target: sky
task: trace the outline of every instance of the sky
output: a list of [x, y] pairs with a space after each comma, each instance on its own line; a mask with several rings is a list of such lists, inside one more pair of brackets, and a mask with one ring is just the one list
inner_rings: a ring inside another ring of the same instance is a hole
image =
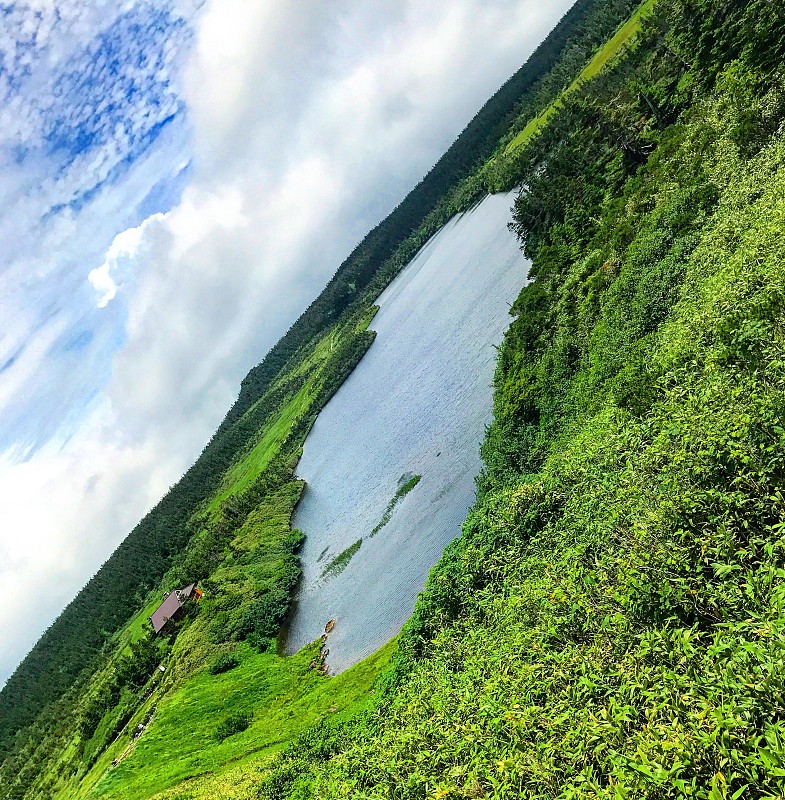
[[524, 61], [571, 5], [571, 0], [247, 0], [36, 0], [7, 4], [0, 0], [0, 587], [0, 685], [42, 633], [139, 520], [192, 463], [238, 394], [240, 381], [302, 312], [365, 233], [387, 215], [442, 154], [485, 101]]

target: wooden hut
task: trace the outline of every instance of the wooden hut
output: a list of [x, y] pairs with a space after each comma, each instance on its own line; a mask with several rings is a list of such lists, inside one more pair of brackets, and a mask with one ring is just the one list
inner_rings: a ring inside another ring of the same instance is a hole
[[202, 597], [202, 592], [196, 584], [197, 583], [193, 583], [181, 589], [175, 590], [167, 595], [159, 606], [153, 613], [150, 618], [154, 633], [157, 634], [166, 627], [170, 620], [176, 619], [182, 615], [185, 603], [190, 600], [197, 602]]

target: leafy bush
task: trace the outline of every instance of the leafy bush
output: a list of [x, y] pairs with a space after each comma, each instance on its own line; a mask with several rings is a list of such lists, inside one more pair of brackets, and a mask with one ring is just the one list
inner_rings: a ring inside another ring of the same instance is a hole
[[260, 653], [276, 654], [277, 650], [277, 641], [276, 637], [263, 636], [257, 633], [252, 633], [247, 636], [246, 641], [248, 644]]
[[148, 631], [140, 638], [130, 645], [131, 653], [120, 660], [117, 667], [116, 676], [119, 684], [126, 684], [133, 687], [139, 687], [147, 681], [161, 661], [162, 654], [159, 641]]
[[290, 601], [289, 593], [280, 589], [273, 589], [252, 604], [242, 617], [238, 630], [238, 638], [245, 638], [254, 633], [264, 637], [271, 637], [276, 635], [281, 623], [288, 612]]
[[244, 712], [238, 712], [227, 717], [220, 723], [215, 732], [215, 739], [222, 741], [231, 736], [246, 730], [249, 726], [252, 720], [252, 715]]
[[297, 529], [292, 529], [282, 545], [282, 549], [293, 554], [298, 552], [305, 540], [305, 534], [301, 531]]
[[235, 668], [239, 665], [239, 660], [235, 654], [222, 654], [213, 662], [209, 668], [210, 674], [215, 675], [223, 673]]

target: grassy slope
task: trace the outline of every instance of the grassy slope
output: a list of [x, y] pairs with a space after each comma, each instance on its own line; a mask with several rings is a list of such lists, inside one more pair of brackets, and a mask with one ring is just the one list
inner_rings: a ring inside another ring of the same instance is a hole
[[[255, 755], [248, 755], [253, 732], [260, 725], [269, 724], [273, 717], [280, 722], [280, 708], [274, 705], [269, 715], [265, 714], [258, 718], [247, 732], [236, 737], [237, 748], [224, 745], [214, 748], [218, 754], [214, 760], [199, 763], [191, 762], [191, 768], [182, 772], [168, 772], [161, 759], [143, 747], [139, 747], [139, 756], [135, 750], [109, 778], [106, 774], [106, 769], [112, 758], [124, 752], [127, 740], [127, 736], [104, 753], [77, 790], [76, 785], [83, 776], [79, 774], [77, 781], [67, 779], [60, 782], [58, 797], [81, 797], [90, 791], [90, 797], [113, 796], [112, 792], [121, 791], [118, 787], [128, 780], [136, 787], [136, 782], [128, 777], [135, 759], [147, 757], [141, 772], [160, 776], [160, 780], [150, 778], [140, 784], [141, 788], [134, 788], [135, 797], [146, 797], [150, 791], [158, 791], [167, 781], [176, 782], [187, 774], [192, 775], [204, 769], [232, 775], [231, 782], [246, 783], [239, 776], [238, 770], [243, 772], [263, 770]], [[280, 447], [288, 429], [308, 411], [309, 405], [315, 394], [313, 381], [308, 383], [282, 407], [280, 412], [260, 433], [260, 438], [256, 446], [228, 471], [219, 490], [207, 509], [214, 514], [220, 507], [222, 502], [246, 488], [271, 460]], [[314, 344], [309, 352], [304, 353], [290, 370], [276, 383], [299, 374], [308, 375], [319, 370], [330, 357], [343, 332], [339, 326], [330, 330], [327, 335]], [[184, 794], [175, 793], [171, 797], [212, 797], [211, 792], [217, 791], [228, 792], [228, 777], [219, 777], [196, 780]], [[149, 614], [158, 602], [154, 597], [146, 607], [116, 638], [122, 643], [136, 639], [145, 628]], [[383, 651], [378, 658], [373, 657], [349, 674], [354, 675], [358, 687], [367, 686], [388, 658]], [[260, 674], [265, 673], [277, 687], [276, 681], [283, 680], [283, 674], [288, 670], [278, 658], [258, 655]], [[615, 36], [615, 41], [598, 55], [592, 63], [595, 69], [603, 63], [621, 47], [630, 34], [629, 29], [634, 20]], [[160, 709], [150, 727], [140, 742], [141, 746], [147, 740], [153, 742], [163, 729], [158, 727], [167, 721], [187, 720], [187, 713], [181, 718], [176, 713], [168, 718]], [[328, 692], [313, 692], [313, 704], [308, 703], [309, 712], [303, 714], [304, 726], [317, 712], [322, 698], [335, 697]], [[198, 676], [193, 681], [200, 679], [207, 681], [202, 688], [207, 692], [204, 698], [204, 707], [209, 708], [211, 701], [209, 687], [213, 685], [206, 679], [206, 674], [192, 663], [189, 674]], [[170, 693], [160, 708], [165, 709], [179, 697], [187, 684], [181, 683], [169, 689]], [[138, 721], [145, 720], [152, 702], [139, 709], [126, 727], [131, 731]], [[288, 737], [303, 729], [299, 721], [289, 726], [284, 725]], [[60, 763], [68, 762], [76, 750], [76, 743], [72, 741]], [[363, 701], [361, 691], [352, 701], [354, 708], [362, 707]], [[205, 653], [204, 645], [191, 648], [197, 656]], [[258, 753], [266, 754], [273, 745], [267, 742]], [[228, 768], [221, 767], [227, 757], [235, 765]], [[366, 326], [373, 315], [373, 310], [369, 308], [365, 322]], [[214, 720], [200, 719], [198, 723], [209, 726]], [[195, 644], [185, 638], [183, 650]], [[107, 726], [109, 716], [101, 724]], [[242, 678], [242, 668], [236, 674]], [[121, 793], [115, 796], [131, 796]], [[204, 660], [198, 665], [203, 668]], [[243, 764], [242, 770], [237, 763]]]
[[[195, 502], [202, 501], [213, 488], [211, 477], [224, 471], [227, 457], [242, 443], [237, 436], [224, 436], [238, 418], [249, 419], [249, 408], [301, 355], [303, 343], [326, 331], [328, 326], [377, 296], [414, 254], [451, 216], [472, 206], [481, 196], [487, 184], [478, 179], [455, 186], [472, 169], [472, 165], [491, 153], [519, 103], [529, 97], [563, 53], [599, 19], [604, 31], [616, 25], [635, 0], [579, 0], [526, 63], [483, 108], [430, 173], [385, 222], [372, 231], [344, 263], [324, 291], [266, 357], [242, 382], [240, 397], [199, 461], [131, 534], [91, 583], [71, 604], [0, 693], [0, 704], [6, 704], [6, 713], [0, 716], [0, 749], [5, 753], [15, 729], [24, 731], [0, 763], [0, 787], [20, 800], [39, 771], [36, 750], [48, 760], [55, 748], [52, 739], [62, 738], [52, 720], [74, 716], [73, 699], [86, 690], [76, 673], [98, 654], [106, 631], [116, 631], [145, 600], [135, 595], [140, 584], [147, 590], [159, 580], [173, 550], [179, 552], [192, 532], [186, 522]], [[85, 630], [79, 620], [91, 617], [94, 609], [100, 609], [100, 623]], [[36, 725], [26, 730], [43, 704], [54, 701]], [[580, 70], [579, 64], [570, 62], [569, 71]]]
[[561, 106], [564, 100], [588, 81], [594, 77], [610, 62], [632, 43], [640, 28], [642, 16], [653, 6], [655, 0], [645, 0], [641, 6], [604, 46], [599, 50], [574, 81], [551, 103], [537, 116], [532, 119], [505, 148], [504, 155], [509, 154], [526, 144], [535, 135], [540, 132]]
[[[115, 768], [107, 770], [107, 765], [128, 745], [125, 740], [107, 752], [95, 772], [101, 776], [93, 786], [91, 779], [86, 779], [72, 799], [103, 798], [118, 800], [143, 800], [184, 781], [209, 773], [218, 774], [217, 785], [221, 783], [220, 773], [234, 768], [237, 760], [266, 758], [309, 726], [330, 715], [338, 719], [358, 712], [365, 706], [375, 677], [390, 659], [393, 642], [370, 658], [336, 678], [329, 678], [307, 668], [319, 647], [306, 647], [292, 658], [282, 658], [274, 654], [260, 654], [246, 645], [239, 647], [240, 666], [215, 677], [202, 670], [158, 704], [154, 724], [145, 732], [129, 755]], [[247, 730], [219, 741], [215, 738], [216, 729], [222, 720], [233, 713], [251, 713], [254, 719]], [[182, 786], [177, 796], [187, 797]]]
[[[782, 717], [782, 667], [785, 657], [783, 501], [785, 356], [781, 227], [785, 222], [785, 149], [781, 145], [758, 161], [716, 176], [730, 182], [715, 222], [707, 226], [686, 265], [685, 292], [649, 351], [659, 376], [656, 402], [642, 418], [618, 408], [609, 391], [599, 401], [600, 408], [574, 426], [538, 474], [490, 494], [469, 518], [456, 570], [447, 563], [433, 581], [449, 575], [464, 606], [455, 620], [436, 628], [427, 660], [420, 662], [386, 709], [386, 718], [369, 741], [356, 745], [317, 778], [318, 797], [423, 797], [731, 797], [781, 797], [785, 751]], [[750, 343], [758, 354], [753, 362], [743, 354]], [[440, 602], [438, 583], [432, 584], [431, 601]]]
[[312, 385], [306, 384], [279, 412], [260, 433], [259, 441], [247, 455], [228, 470], [218, 490], [206, 508], [211, 514], [219, 511], [222, 503], [230, 497], [248, 488], [259, 476], [277, 453], [296, 420], [300, 418], [309, 407], [314, 397], [314, 391]]
[[[378, 798], [698, 798], [705, 800], [782, 797], [785, 763], [783, 688], [785, 575], [785, 291], [783, 285], [785, 206], [785, 146], [777, 139], [752, 158], [745, 151], [756, 120], [782, 111], [783, 86], [749, 84], [730, 73], [716, 98], [708, 98], [668, 134], [662, 148], [616, 198], [608, 194], [598, 210], [599, 232], [586, 248], [563, 259], [553, 276], [535, 259], [549, 285], [548, 323], [533, 340], [524, 314], [535, 287], [525, 290], [515, 309], [522, 314], [505, 343], [496, 382], [497, 422], [537, 399], [543, 460], [527, 473], [488, 478], [459, 543], [448, 549], [403, 639], [395, 685], [372, 716], [350, 726], [339, 747], [302, 740], [280, 762], [255, 760], [226, 771], [223, 784], [201, 782], [166, 795], [168, 800], [256, 796], [259, 781], [263, 797]], [[501, 443], [492, 429], [484, 454], [490, 463]]]
[[[293, 748], [282, 772], [292, 777], [282, 792], [270, 781], [261, 797], [378, 798], [699, 798], [706, 800], [783, 797], [785, 754], [783, 667], [785, 663], [785, 282], [785, 143], [775, 134], [760, 152], [750, 155], [755, 138], [782, 131], [785, 109], [784, 76], [747, 74], [738, 66], [723, 75], [719, 87], [665, 134], [659, 148], [634, 179], [593, 207], [598, 230], [585, 247], [570, 249], [575, 232], [564, 225], [534, 258], [539, 280], [520, 295], [496, 376], [495, 419], [483, 452], [490, 472], [460, 540], [447, 550], [403, 635], [397, 682], [373, 721], [350, 728], [330, 759]], [[523, 458], [537, 448], [542, 456], [516, 472], [499, 467], [517, 445]], [[516, 415], [538, 428], [538, 438], [516, 437], [502, 422]]]
[[[217, 654], [234, 648], [210, 630], [234, 624], [257, 596], [276, 587], [286, 573], [289, 556], [280, 546], [289, 538], [291, 514], [303, 487], [295, 480], [263, 500], [235, 532], [209, 576], [202, 575], [208, 590], [195, 620], [180, 632], [169, 657], [166, 675], [148, 701], [136, 702], [125, 689], [118, 704], [104, 714], [92, 739], [85, 746], [85, 756], [94, 755], [95, 763], [85, 771], [77, 736], [73, 736], [59, 757], [51, 760], [41, 778], [46, 798], [127, 797], [133, 784], [134, 797], [146, 797], [178, 780], [211, 771], [252, 751], [261, 751], [312, 724], [326, 706], [360, 708], [369, 684], [388, 659], [389, 649], [367, 660], [348, 676], [335, 683], [305, 669], [313, 656], [309, 649], [291, 660], [257, 653], [241, 643], [242, 667], [222, 676], [212, 677], [205, 670]], [[276, 385], [284, 385], [294, 377], [306, 379], [302, 387], [287, 398], [260, 432], [257, 443], [228, 469], [214, 498], [207, 508], [208, 516], [219, 517], [224, 501], [242, 493], [280, 451], [293, 427], [310, 413], [319, 390], [342, 346], [368, 328], [377, 308], [371, 306], [313, 343]], [[92, 677], [91, 686], [98, 686], [114, 672], [116, 660], [128, 651], [128, 644], [144, 635], [149, 628], [149, 616], [160, 601], [161, 592], [178, 581], [169, 575], [140, 612], [114, 637], [114, 647], [105, 665]], [[217, 723], [216, 714], [225, 703], [225, 711], [258, 709], [252, 727], [221, 745], [211, 745], [210, 737]], [[204, 733], [212, 759], [191, 758], [199, 737], [175, 738], [185, 748], [177, 753], [177, 762], [185, 766], [172, 771], [169, 761], [170, 747], [160, 748], [155, 744], [194, 724]], [[132, 716], [107, 748], [102, 745], [128, 701], [136, 703]], [[130, 735], [138, 724], [146, 721], [157, 703], [156, 714], [138, 746], [129, 751]], [[111, 761], [123, 757], [121, 766], [109, 773]], [[297, 710], [293, 719], [283, 709], [288, 705]], [[255, 688], [243, 698], [242, 686]], [[187, 699], [199, 695], [198, 708]], [[302, 694], [302, 701], [289, 701]], [[198, 545], [199, 535], [189, 549]], [[139, 782], [139, 773], [148, 777]]]

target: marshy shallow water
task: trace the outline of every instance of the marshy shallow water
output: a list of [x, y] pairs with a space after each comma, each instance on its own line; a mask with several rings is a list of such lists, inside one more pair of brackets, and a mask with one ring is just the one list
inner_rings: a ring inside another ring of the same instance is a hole
[[479, 447], [491, 417], [492, 381], [498, 345], [510, 320], [508, 309], [525, 283], [528, 265], [507, 227], [513, 195], [489, 196], [472, 211], [451, 221], [426, 245], [379, 298], [380, 310], [371, 325], [378, 335], [367, 354], [319, 416], [307, 439], [297, 472], [308, 484], [292, 523], [307, 534], [301, 554], [303, 578], [288, 633], [287, 652], [293, 652], [321, 635], [328, 620], [337, 620], [328, 642], [330, 671], [337, 674], [368, 655], [396, 634], [410, 615], [430, 569], [457, 534], [475, 495], [474, 479], [480, 468]]

